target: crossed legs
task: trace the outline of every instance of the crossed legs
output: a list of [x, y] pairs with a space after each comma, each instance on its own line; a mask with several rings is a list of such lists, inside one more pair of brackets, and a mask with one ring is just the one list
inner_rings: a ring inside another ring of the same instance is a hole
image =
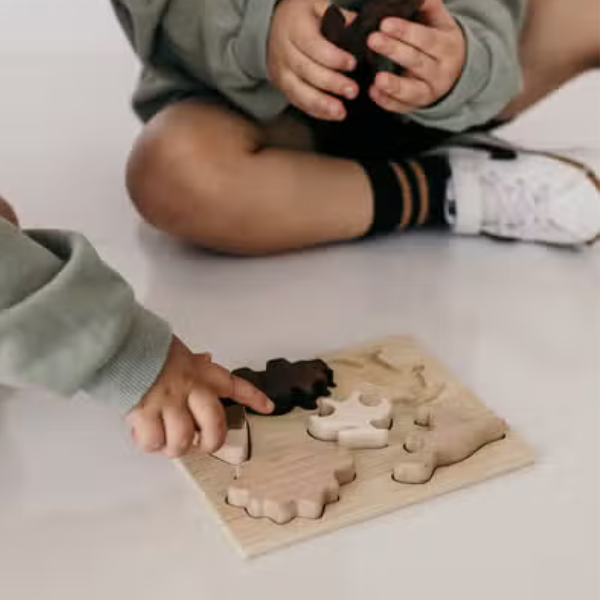
[[[356, 238], [367, 232], [373, 217], [373, 199], [368, 179], [357, 162], [320, 155], [314, 152], [309, 132], [301, 124], [286, 117], [266, 129], [221, 106], [188, 101], [167, 108], [145, 127], [132, 153], [128, 170], [128, 188], [133, 201], [142, 216], [151, 224], [173, 236], [213, 250], [235, 254], [260, 254], [277, 252]], [[597, 0], [530, 0], [529, 11], [520, 46], [525, 83], [524, 91], [503, 112], [502, 117], [514, 117], [577, 75], [600, 65], [600, 13], [597, 9]]]

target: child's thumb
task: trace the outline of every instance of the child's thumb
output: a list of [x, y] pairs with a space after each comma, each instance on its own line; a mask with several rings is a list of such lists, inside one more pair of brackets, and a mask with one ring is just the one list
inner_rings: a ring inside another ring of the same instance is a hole
[[420, 21], [429, 26], [441, 30], [454, 28], [456, 23], [444, 4], [443, 0], [425, 0], [418, 13]]
[[313, 6], [314, 12], [317, 17], [322, 18], [327, 10], [329, 6], [329, 2], [325, 0], [316, 0], [313, 4]]

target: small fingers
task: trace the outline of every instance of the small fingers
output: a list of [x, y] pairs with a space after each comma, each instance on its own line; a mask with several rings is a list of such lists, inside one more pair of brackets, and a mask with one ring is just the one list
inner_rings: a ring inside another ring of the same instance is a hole
[[262, 414], [270, 414], [275, 408], [274, 404], [268, 397], [249, 382], [241, 378], [231, 375], [231, 391], [228, 397], [240, 404], [250, 408]]
[[200, 432], [199, 445], [201, 451], [210, 454], [216, 452], [222, 445], [225, 439], [227, 431], [226, 419], [224, 409], [218, 397], [210, 390], [204, 387], [195, 387], [188, 399], [188, 405], [195, 421], [196, 425]]
[[412, 110], [425, 107], [433, 103], [435, 98], [433, 91], [424, 81], [411, 77], [401, 77], [388, 73], [381, 72], [377, 74], [375, 81], [374, 87], [378, 89], [401, 105], [412, 107]]
[[196, 429], [194, 421], [188, 409], [183, 407], [167, 406], [162, 410], [162, 415], [166, 437], [166, 444], [163, 452], [167, 457], [172, 458], [181, 456], [189, 450], [193, 443]]
[[326, 12], [329, 6], [329, 2], [326, 0], [316, 0], [313, 5], [313, 10], [316, 17], [322, 18]]
[[380, 31], [396, 40], [401, 41], [427, 54], [431, 57], [436, 59], [441, 58], [443, 46], [442, 42], [443, 38], [443, 34], [433, 28], [416, 23], [397, 18], [390, 17], [383, 20], [380, 27]]
[[421, 21], [430, 27], [440, 30], [444, 30], [448, 31], [457, 28], [458, 26], [455, 20], [444, 3], [444, 0], [425, 0], [420, 9], [419, 13]]
[[270, 413], [274, 409], [274, 405], [266, 395], [249, 382], [241, 378], [234, 375], [222, 366], [212, 362], [202, 373], [202, 379], [203, 383], [212, 389], [220, 398], [229, 398], [260, 413], [266, 414]]
[[375, 51], [387, 57], [395, 63], [407, 69], [417, 77], [425, 81], [434, 81], [438, 71], [439, 63], [426, 53], [406, 43], [399, 41], [380, 33], [374, 33], [369, 37], [368, 42], [369, 46]]
[[338, 47], [324, 38], [316, 27], [314, 30], [308, 30], [301, 33], [292, 41], [293, 45], [303, 53], [321, 65], [335, 71], [352, 71], [356, 66], [356, 59], [349, 53]]
[[162, 450], [165, 445], [166, 437], [163, 423], [160, 412], [141, 408], [135, 408], [126, 416], [126, 422], [131, 428], [133, 440], [138, 447], [146, 452], [157, 452]]
[[316, 62], [297, 48], [294, 48], [291, 58], [292, 68], [298, 77], [307, 83], [319, 90], [330, 92], [338, 96], [344, 96], [349, 99], [354, 99], [358, 94], [358, 87], [356, 83], [349, 78]]
[[409, 114], [415, 111], [416, 107], [399, 101], [374, 85], [369, 90], [369, 97], [378, 105], [386, 111], [401, 114]]
[[286, 96], [292, 104], [305, 113], [310, 115], [318, 119], [335, 121], [344, 119], [347, 114], [342, 102], [316, 89], [312, 86], [305, 82], [291, 71], [287, 71], [282, 78], [280, 87]]
[[18, 227], [19, 223], [16, 213], [10, 203], [9, 203], [0, 196], [0, 217], [2, 217], [10, 222], [14, 225]]

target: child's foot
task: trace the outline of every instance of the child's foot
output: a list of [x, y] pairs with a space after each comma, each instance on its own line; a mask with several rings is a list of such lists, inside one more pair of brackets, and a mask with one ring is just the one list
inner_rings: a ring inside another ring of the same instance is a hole
[[593, 242], [600, 237], [600, 189], [598, 180], [593, 171], [582, 164], [570, 163], [571, 159], [518, 150], [514, 159], [496, 158], [484, 150], [458, 148], [450, 150], [449, 157], [452, 173], [448, 194], [447, 217], [451, 227], [458, 234], [472, 235], [482, 233], [502, 238], [562, 245], [579, 245]]

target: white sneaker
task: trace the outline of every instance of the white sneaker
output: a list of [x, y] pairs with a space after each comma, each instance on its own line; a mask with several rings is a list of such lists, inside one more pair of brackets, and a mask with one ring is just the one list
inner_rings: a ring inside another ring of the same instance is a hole
[[567, 157], [518, 150], [513, 160], [493, 158], [487, 151], [456, 147], [448, 152], [452, 173], [449, 188], [446, 214], [449, 223], [456, 233], [466, 235], [484, 233], [501, 238], [561, 245], [579, 245], [593, 242], [600, 238], [600, 190], [598, 179], [591, 168], [579, 163], [575, 164]]

